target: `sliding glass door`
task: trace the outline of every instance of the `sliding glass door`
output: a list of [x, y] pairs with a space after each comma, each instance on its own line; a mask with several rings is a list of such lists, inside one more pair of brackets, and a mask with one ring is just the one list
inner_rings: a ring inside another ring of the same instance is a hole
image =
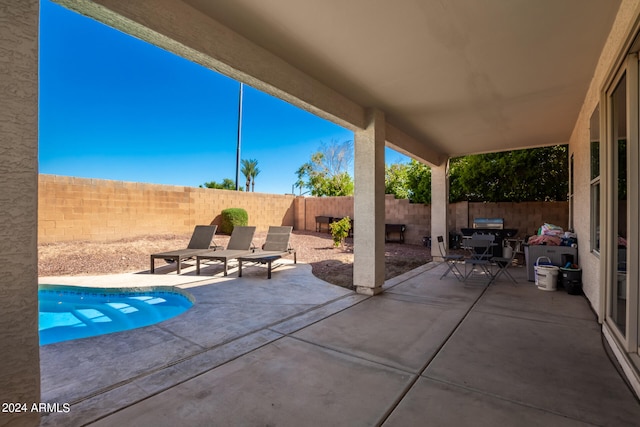
[[640, 88], [638, 54], [630, 54], [607, 92], [607, 133], [608, 195], [605, 206], [608, 230], [608, 253], [606, 257], [607, 273], [607, 321], [627, 352], [637, 356], [640, 331], [639, 315], [640, 303], [638, 288], [639, 264], [639, 228], [640, 216], [638, 210], [639, 171], [638, 137], [640, 126], [639, 108]]
[[626, 340], [627, 322], [627, 248], [628, 244], [626, 199], [627, 195], [626, 188], [626, 165], [627, 129], [629, 122], [627, 115], [627, 70], [623, 70], [609, 97], [610, 106], [611, 134], [610, 143], [611, 147], [609, 152], [612, 153], [612, 173], [610, 174], [613, 184], [610, 188], [613, 192], [611, 199], [613, 203], [611, 207], [613, 211], [611, 216], [612, 220], [610, 237], [613, 238], [610, 271], [615, 272], [609, 291], [609, 304], [608, 311], [609, 317], [620, 333]]

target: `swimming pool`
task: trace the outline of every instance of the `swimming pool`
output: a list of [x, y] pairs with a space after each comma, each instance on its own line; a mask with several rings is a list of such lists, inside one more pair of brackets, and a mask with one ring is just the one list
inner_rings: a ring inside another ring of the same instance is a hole
[[178, 289], [169, 287], [139, 288], [132, 289], [122, 288], [113, 289], [50, 285], [39, 285], [39, 320], [40, 346], [53, 343], [105, 334], [142, 327], [158, 323], [181, 314], [190, 308], [194, 301], [191, 295]]

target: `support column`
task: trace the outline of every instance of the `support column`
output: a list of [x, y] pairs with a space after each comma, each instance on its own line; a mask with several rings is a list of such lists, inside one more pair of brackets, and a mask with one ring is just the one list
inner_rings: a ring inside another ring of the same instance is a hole
[[380, 110], [372, 109], [367, 111], [366, 128], [355, 133], [355, 142], [354, 146], [355, 160], [354, 171], [355, 175], [354, 220], [354, 266], [353, 281], [357, 293], [368, 295], [375, 295], [381, 292], [385, 274], [384, 238], [385, 218], [385, 197], [384, 190], [385, 156], [385, 120], [384, 115]]
[[22, 0], [3, 2], [0, 15], [0, 68], [2, 72], [0, 120], [0, 181], [2, 185], [0, 200], [0, 262], [3, 267], [0, 283], [0, 300], [2, 304], [0, 315], [0, 402], [28, 404], [27, 412], [0, 413], [0, 425], [38, 426], [40, 417], [38, 413], [29, 411], [33, 402], [41, 402], [38, 323], [37, 233], [38, 157], [38, 26], [39, 0]]
[[448, 247], [448, 199], [449, 189], [447, 171], [448, 161], [439, 166], [431, 166], [431, 237], [432, 243], [431, 252], [434, 260], [441, 260], [441, 255], [438, 248], [437, 237], [442, 235]]

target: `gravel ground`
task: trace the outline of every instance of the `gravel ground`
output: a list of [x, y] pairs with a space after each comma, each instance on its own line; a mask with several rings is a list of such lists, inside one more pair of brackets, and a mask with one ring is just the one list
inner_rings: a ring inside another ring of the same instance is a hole
[[[108, 242], [67, 242], [39, 245], [39, 276], [67, 276], [111, 274], [128, 272], [149, 271], [149, 254], [186, 247], [191, 235], [153, 235]], [[298, 262], [311, 264], [314, 275], [328, 282], [348, 288], [352, 287], [353, 247], [352, 239], [347, 239], [343, 248], [333, 248], [331, 236], [325, 233], [294, 231], [291, 238], [291, 246], [296, 249]], [[429, 249], [422, 246], [393, 243], [387, 243], [385, 247], [385, 262], [386, 280], [422, 265], [431, 260]], [[226, 246], [229, 236], [216, 235], [215, 241], [218, 245]], [[257, 246], [261, 245], [266, 236], [266, 231], [255, 235], [254, 242]]]

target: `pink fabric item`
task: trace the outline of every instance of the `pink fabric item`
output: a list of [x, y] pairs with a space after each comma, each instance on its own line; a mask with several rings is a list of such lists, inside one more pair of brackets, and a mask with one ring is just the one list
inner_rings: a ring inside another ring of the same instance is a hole
[[528, 240], [528, 245], [540, 245], [544, 244], [552, 246], [558, 246], [561, 244], [561, 240], [558, 236], [542, 235], [531, 236]]

